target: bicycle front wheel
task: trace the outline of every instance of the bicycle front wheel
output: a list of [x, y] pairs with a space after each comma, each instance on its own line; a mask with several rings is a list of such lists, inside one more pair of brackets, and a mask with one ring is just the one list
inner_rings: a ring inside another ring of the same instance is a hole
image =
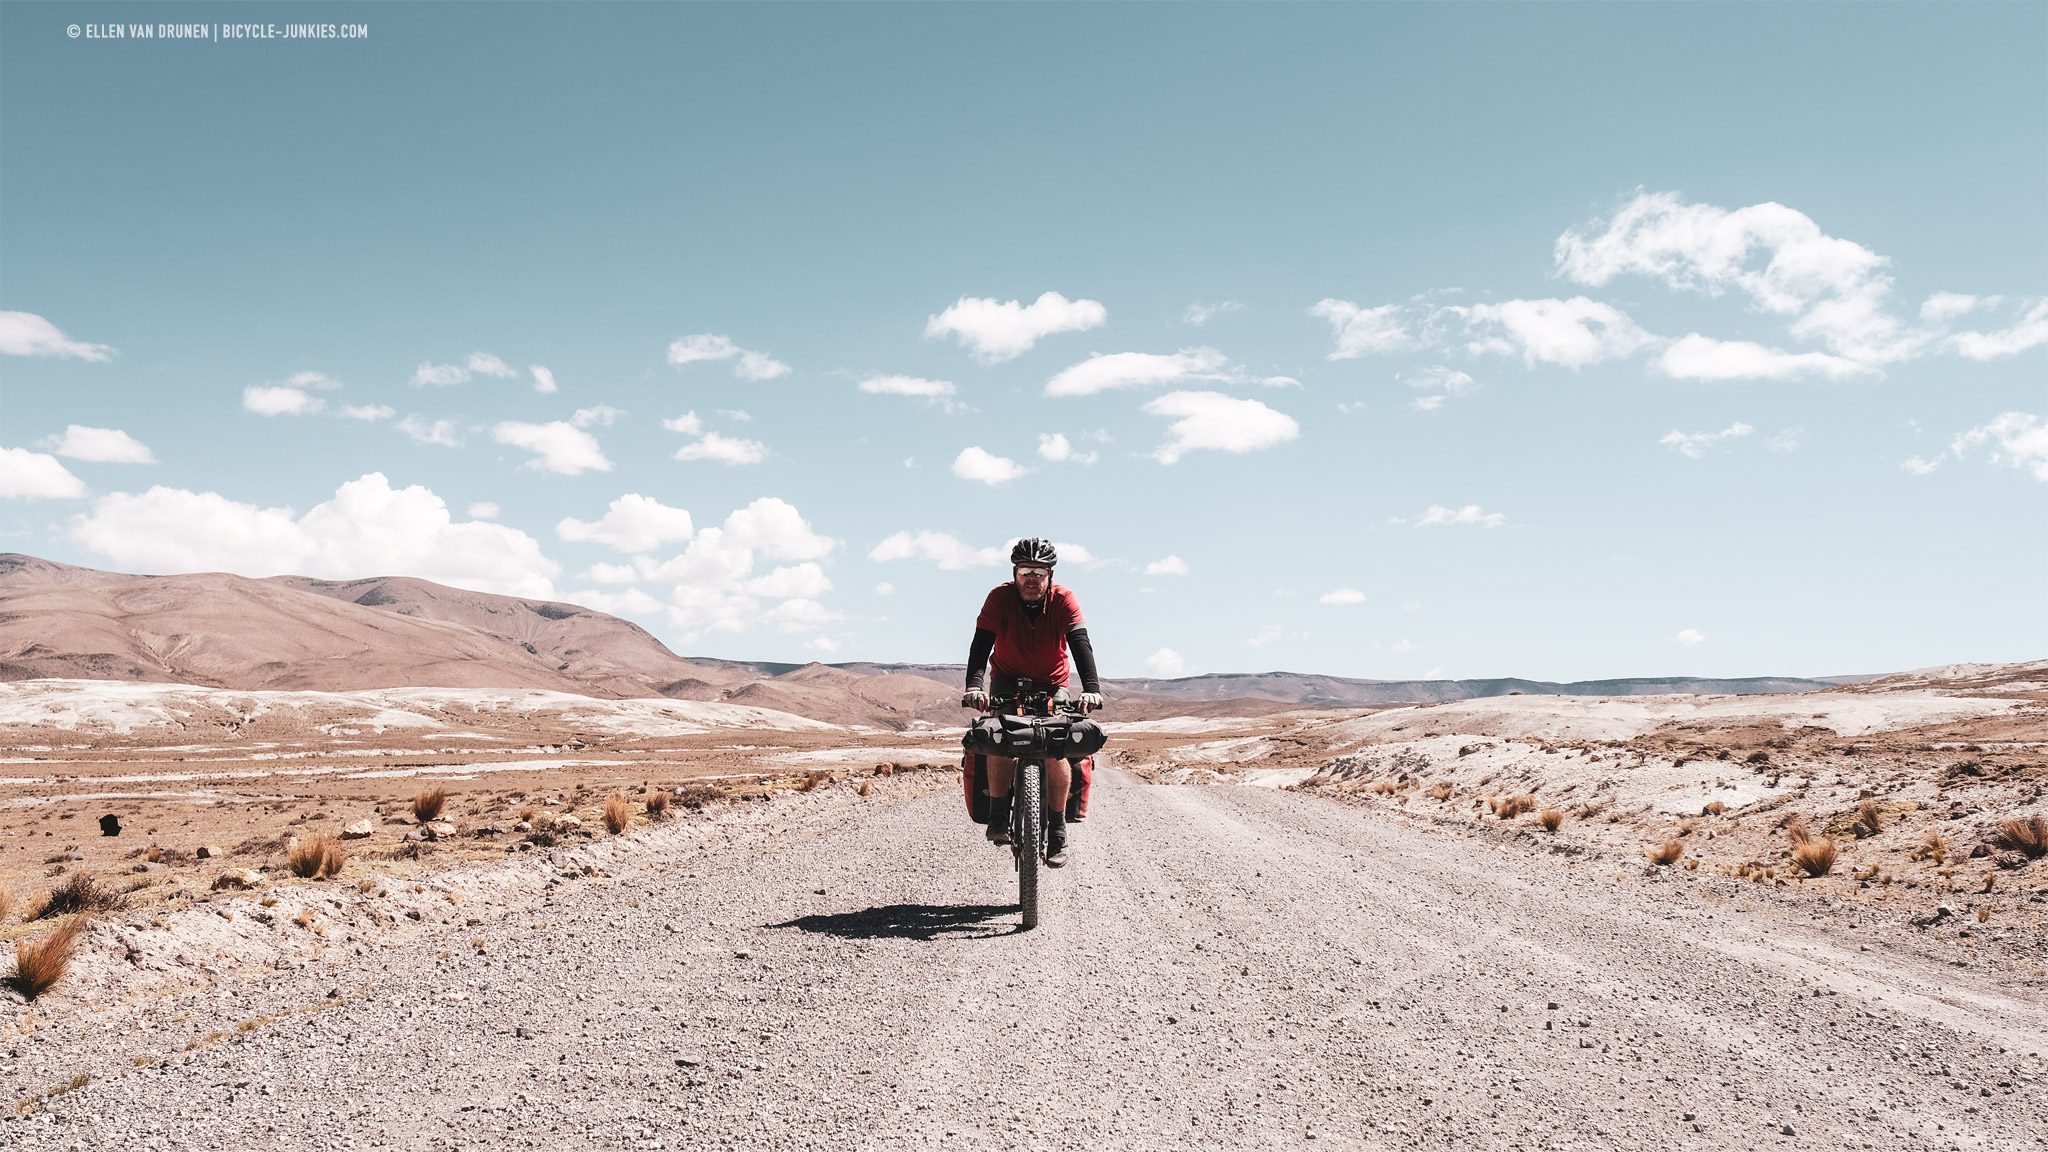
[[1013, 807], [1013, 840], [1018, 869], [1020, 909], [1023, 929], [1033, 929], [1039, 921], [1038, 882], [1043, 843], [1044, 766], [1042, 761], [1027, 760], [1019, 762]]

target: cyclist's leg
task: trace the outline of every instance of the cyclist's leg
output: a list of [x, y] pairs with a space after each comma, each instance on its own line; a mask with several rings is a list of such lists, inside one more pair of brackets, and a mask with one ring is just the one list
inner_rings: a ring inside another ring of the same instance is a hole
[[988, 774], [987, 792], [993, 798], [1007, 797], [1010, 793], [1014, 779], [1016, 760], [1012, 758], [989, 755], [986, 759]]
[[1065, 813], [1071, 785], [1072, 773], [1070, 762], [1065, 759], [1050, 759], [1046, 761], [1047, 775], [1047, 805], [1055, 813]]

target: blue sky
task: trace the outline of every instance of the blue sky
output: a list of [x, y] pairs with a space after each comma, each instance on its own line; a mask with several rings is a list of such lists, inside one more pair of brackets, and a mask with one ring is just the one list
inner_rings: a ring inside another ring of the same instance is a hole
[[[2040, 5], [1040, 6], [9, 5], [0, 23], [0, 548], [113, 570], [421, 576], [463, 586], [572, 600], [632, 617], [686, 656], [958, 661], [1009, 539], [1055, 537], [1110, 676], [1284, 669], [1369, 677], [1828, 674], [2043, 656], [2048, 627], [2048, 9]], [[368, 39], [110, 39], [107, 24], [367, 23]]]

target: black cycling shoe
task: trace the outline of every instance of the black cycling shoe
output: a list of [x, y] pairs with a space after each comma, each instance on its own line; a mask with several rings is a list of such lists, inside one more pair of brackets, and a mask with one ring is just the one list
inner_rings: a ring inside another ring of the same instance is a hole
[[1044, 860], [1049, 867], [1062, 867], [1067, 861], [1066, 853], [1067, 847], [1066, 830], [1063, 823], [1052, 825], [1048, 828]]

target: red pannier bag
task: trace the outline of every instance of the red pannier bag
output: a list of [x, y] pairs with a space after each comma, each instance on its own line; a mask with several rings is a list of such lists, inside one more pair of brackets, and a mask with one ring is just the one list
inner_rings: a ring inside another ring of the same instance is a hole
[[[970, 819], [975, 823], [986, 825], [990, 814], [990, 800], [986, 793], [987, 779], [986, 756], [972, 752], [964, 752], [962, 764], [963, 793]], [[1068, 822], [1080, 822], [1086, 818], [1092, 788], [1093, 756], [1088, 756], [1072, 762], [1072, 778], [1065, 816]]]

